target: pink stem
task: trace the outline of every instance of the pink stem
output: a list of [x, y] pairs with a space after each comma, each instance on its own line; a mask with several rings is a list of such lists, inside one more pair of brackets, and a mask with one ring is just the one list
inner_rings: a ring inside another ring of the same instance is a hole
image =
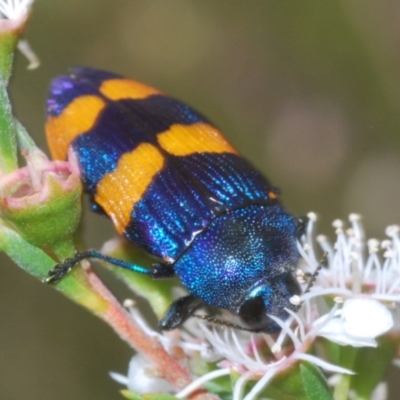
[[[179, 364], [172, 356], [168, 354], [157, 339], [149, 337], [135, 322], [104, 285], [91, 268], [85, 267], [90, 282], [94, 290], [108, 301], [109, 307], [105, 313], [98, 315], [104, 320], [115, 330], [118, 335], [137, 351], [144, 354], [157, 368], [159, 373], [163, 377], [179, 391], [193, 381], [188, 370], [188, 369]], [[214, 400], [219, 398], [209, 393], [202, 389], [191, 396], [191, 399], [202, 400]]]

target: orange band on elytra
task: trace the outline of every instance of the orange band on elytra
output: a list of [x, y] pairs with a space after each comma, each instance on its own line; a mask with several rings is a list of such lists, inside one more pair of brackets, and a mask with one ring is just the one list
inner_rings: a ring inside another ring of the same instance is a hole
[[103, 82], [100, 87], [99, 90], [104, 96], [111, 100], [134, 99], [143, 99], [151, 95], [156, 94], [160, 94], [161, 92], [151, 87], [141, 83], [128, 79], [111, 79]]
[[103, 208], [106, 213], [113, 221], [118, 232], [122, 234], [130, 222], [132, 211], [136, 203], [140, 200], [155, 176], [162, 169], [164, 162], [164, 158], [158, 149], [149, 143], [143, 143], [131, 152], [123, 154], [119, 160], [115, 170], [105, 175], [98, 184], [96, 190], [95, 201]]
[[166, 131], [157, 135], [157, 139], [162, 148], [171, 154], [178, 156], [183, 156], [198, 153], [211, 152], [220, 153], [227, 152], [237, 154], [236, 150], [232, 147], [217, 129], [206, 123], [196, 123], [192, 125], [183, 125], [177, 124], [173, 125]]
[[105, 102], [97, 96], [89, 95], [78, 97], [68, 104], [59, 116], [52, 117], [47, 120], [45, 128], [48, 142], [53, 159], [63, 160], [67, 159], [68, 149], [72, 141], [78, 136], [90, 130], [95, 124], [98, 116], [105, 106]]

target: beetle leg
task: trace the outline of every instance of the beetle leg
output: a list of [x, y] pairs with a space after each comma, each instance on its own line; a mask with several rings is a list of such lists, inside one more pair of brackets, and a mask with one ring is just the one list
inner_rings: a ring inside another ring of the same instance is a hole
[[[81, 261], [88, 258], [95, 258], [126, 269], [143, 274], [153, 276], [153, 270], [125, 261], [104, 255], [94, 250], [89, 250], [78, 253], [77, 252], [73, 258], [69, 258], [58, 264], [48, 272], [48, 277], [43, 281], [50, 284], [58, 283], [63, 277], [67, 275], [72, 268]], [[172, 277], [174, 274], [173, 268], [169, 267], [168, 275], [166, 265], [155, 277], [164, 277], [162, 278]], [[164, 264], [155, 264], [159, 266]]]
[[159, 325], [160, 329], [169, 331], [176, 328], [182, 324], [187, 319], [200, 307], [204, 304], [201, 299], [192, 295], [188, 295], [180, 298], [171, 304], [164, 317], [160, 320]]
[[173, 266], [161, 263], [154, 263], [151, 270], [149, 270], [149, 275], [154, 279], [172, 278], [175, 274], [173, 267]]

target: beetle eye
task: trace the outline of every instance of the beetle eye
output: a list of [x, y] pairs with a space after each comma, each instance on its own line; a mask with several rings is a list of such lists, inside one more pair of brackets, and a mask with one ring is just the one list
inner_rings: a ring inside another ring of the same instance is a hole
[[244, 302], [239, 311], [239, 315], [242, 321], [250, 328], [255, 331], [262, 330], [266, 327], [268, 318], [266, 314], [266, 310], [264, 301], [261, 296], [256, 296], [249, 299]]
[[294, 295], [300, 295], [302, 292], [298, 279], [292, 274], [288, 274], [285, 283], [289, 294]]

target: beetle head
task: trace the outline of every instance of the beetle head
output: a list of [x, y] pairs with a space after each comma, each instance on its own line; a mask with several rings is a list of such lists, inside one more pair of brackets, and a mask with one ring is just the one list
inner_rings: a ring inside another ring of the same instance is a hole
[[275, 316], [283, 321], [287, 319], [289, 315], [286, 309], [297, 311], [299, 307], [291, 302], [292, 297], [301, 294], [301, 289], [296, 277], [291, 270], [266, 282], [261, 283], [250, 291], [242, 303], [239, 309], [238, 314], [244, 324], [254, 331], [260, 331], [268, 333], [275, 333], [281, 329], [277, 323], [268, 316], [270, 315]]

